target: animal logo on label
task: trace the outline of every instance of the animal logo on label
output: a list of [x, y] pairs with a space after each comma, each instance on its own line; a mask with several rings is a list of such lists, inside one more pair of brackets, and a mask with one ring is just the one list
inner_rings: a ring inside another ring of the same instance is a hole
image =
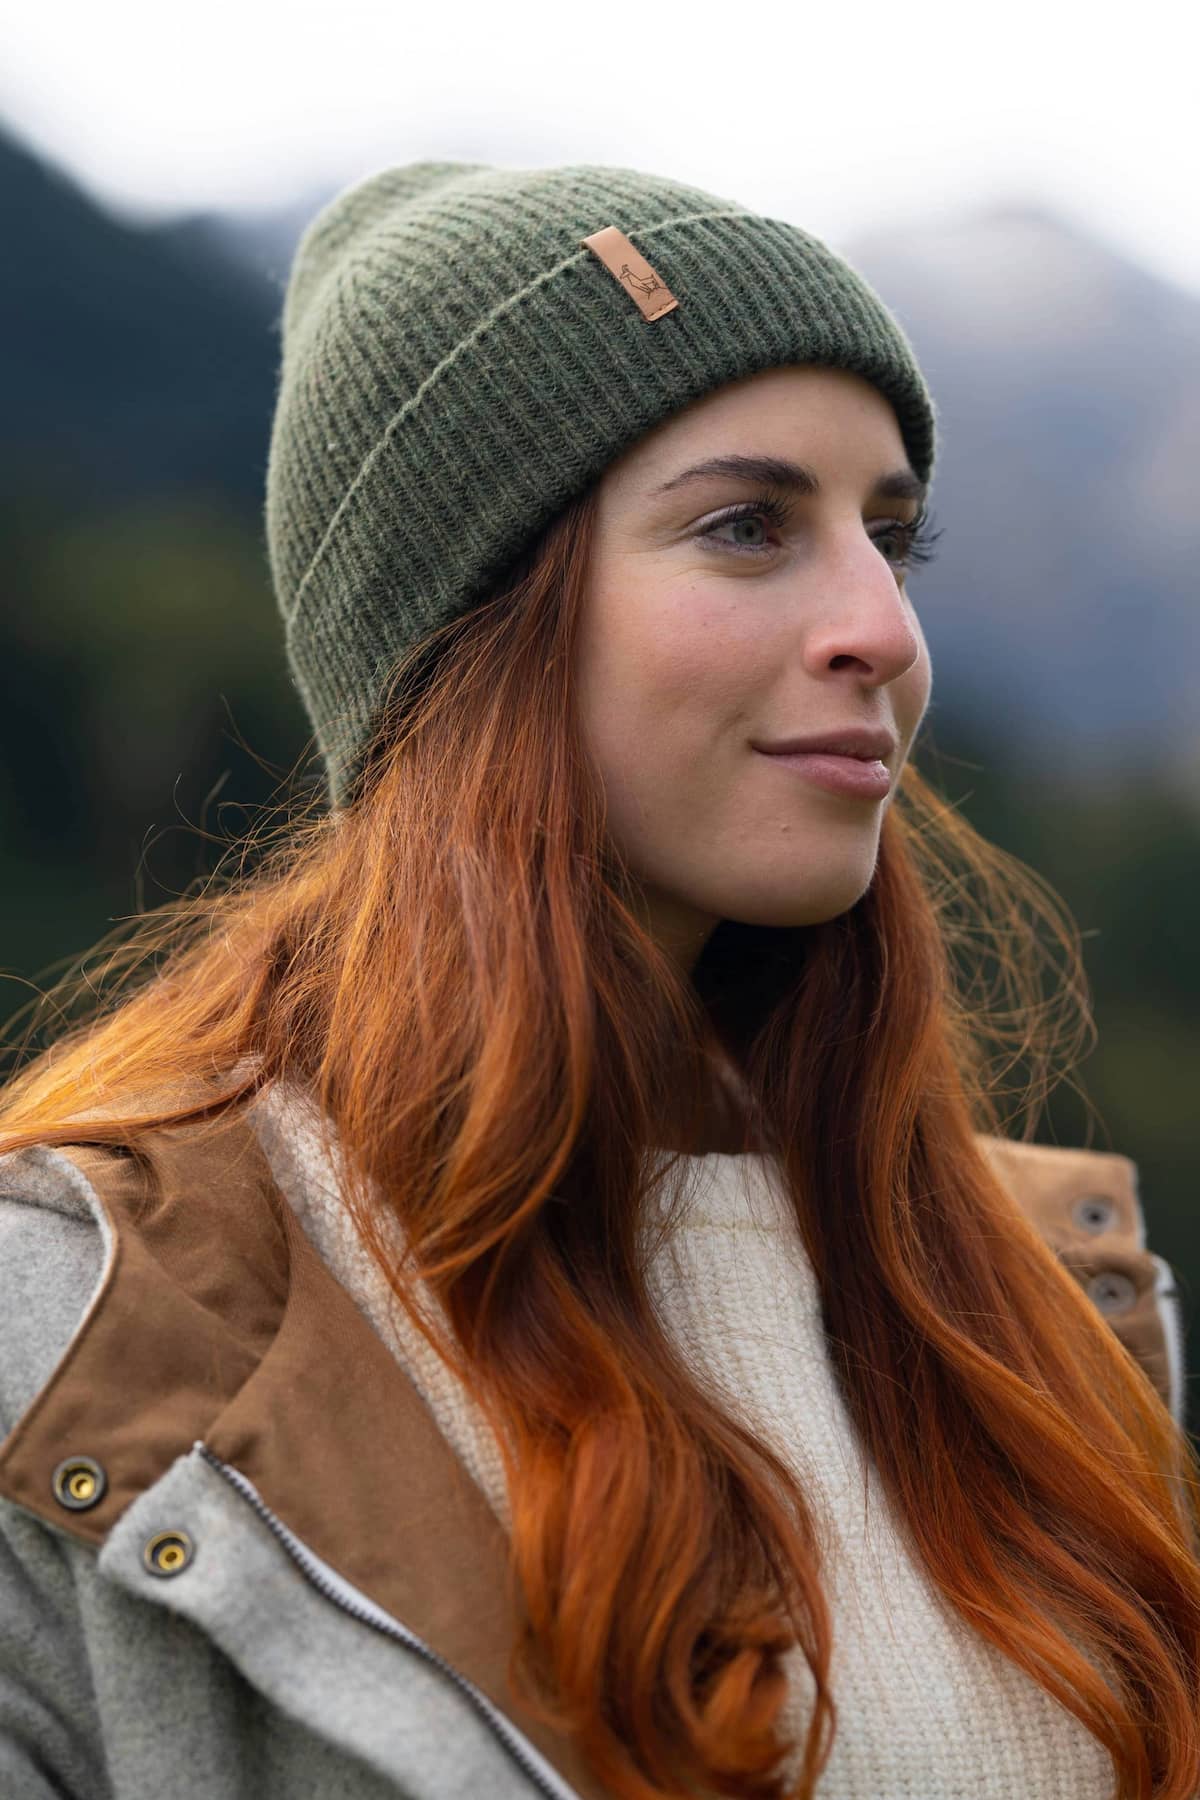
[[644, 258], [641, 252], [618, 227], [610, 225], [590, 234], [579, 242], [594, 254], [609, 273], [635, 302], [644, 319], [655, 320], [673, 311], [679, 304], [671, 290]]
[[622, 265], [618, 276], [643, 295], [647, 297], [655, 291], [666, 291], [664, 283], [650, 270], [646, 276], [636, 274], [627, 262]]

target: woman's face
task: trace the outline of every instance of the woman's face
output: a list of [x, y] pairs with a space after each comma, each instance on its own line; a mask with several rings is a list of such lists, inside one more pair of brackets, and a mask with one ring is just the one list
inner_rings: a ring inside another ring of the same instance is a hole
[[[882, 820], [930, 698], [931, 672], [925, 639], [904, 585], [902, 525], [916, 518], [919, 500], [881, 497], [880, 479], [909, 467], [896, 417], [883, 394], [855, 374], [807, 365], [769, 369], [705, 396], [649, 433], [607, 469], [598, 488], [595, 545], [580, 624], [575, 671], [585, 742], [605, 787], [611, 833], [641, 883], [648, 929], [688, 971], [721, 919], [782, 927], [826, 921], [851, 907], [871, 884]], [[895, 735], [890, 791], [884, 800], [832, 792], [754, 746], [853, 726], [879, 727]], [[727, 457], [787, 459], [815, 475], [820, 491], [808, 494], [745, 474], [711, 473], [679, 479], [697, 463]], [[784, 515], [723, 523], [719, 515], [765, 494], [783, 502]]]

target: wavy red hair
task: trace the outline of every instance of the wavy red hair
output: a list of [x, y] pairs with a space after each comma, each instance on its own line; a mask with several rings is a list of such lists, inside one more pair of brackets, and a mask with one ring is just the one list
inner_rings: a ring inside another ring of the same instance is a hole
[[[571, 1732], [613, 1795], [652, 1800], [700, 1789], [755, 1800], [812, 1796], [838, 1721], [829, 1679], [832, 1638], [814, 1513], [782, 1458], [722, 1408], [683, 1368], [648, 1302], [639, 1229], [654, 1179], [643, 1150], [676, 1113], [687, 1144], [710, 1115], [714, 1058], [731, 1058], [752, 1097], [745, 1141], [776, 1150], [820, 1285], [831, 1358], [850, 1416], [930, 1579], [964, 1619], [1072, 1711], [1112, 1754], [1120, 1800], [1190, 1800], [1200, 1785], [1200, 1562], [1194, 1501], [1200, 1464], [1148, 1380], [997, 1179], [975, 1134], [1004, 1131], [1002, 1077], [1024, 1059], [1023, 1132], [1030, 1138], [1056, 1061], [1093, 1031], [1074, 922], [1033, 870], [981, 838], [909, 763], [884, 822], [875, 878], [857, 905], [824, 925], [774, 930], [722, 922], [688, 979], [640, 925], [634, 880], [608, 836], [600, 784], [578, 742], [569, 671], [593, 528], [591, 494], [567, 509], [502, 585], [398, 667], [354, 803], [338, 813], [287, 805], [278, 830], [268, 813], [206, 886], [110, 935], [106, 972], [65, 979], [37, 1008], [0, 1104], [0, 1145], [135, 1140], [144, 1128], [226, 1111], [274, 1080], [300, 1084], [317, 1103], [344, 1160], [346, 1204], [418, 1328], [413, 1276], [431, 1284], [453, 1325], [447, 1356], [496, 1427], [511, 1492], [513, 1589], [522, 1622], [509, 1677], [539, 1711]], [[812, 1677], [813, 1707], [801, 1746], [781, 1734], [782, 1653], [798, 1643]], [[1041, 987], [1052, 945], [1066, 954], [1048, 1003]], [[58, 1034], [38, 1051], [33, 1032], [51, 1016]], [[778, 1766], [795, 1753], [790, 1790]]]

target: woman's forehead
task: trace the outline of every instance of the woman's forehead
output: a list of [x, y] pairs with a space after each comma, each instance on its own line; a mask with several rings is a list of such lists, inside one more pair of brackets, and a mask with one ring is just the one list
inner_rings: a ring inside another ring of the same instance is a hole
[[696, 470], [727, 479], [769, 479], [761, 464], [776, 462], [776, 484], [813, 494], [844, 470], [871, 483], [888, 477], [892, 497], [901, 497], [894, 477], [907, 471], [914, 498], [920, 485], [911, 473], [898, 421], [889, 400], [866, 380], [847, 371], [809, 366], [789, 366], [761, 371], [704, 396], [672, 416], [632, 445], [606, 470], [599, 486], [614, 498], [649, 499], [694, 480]]

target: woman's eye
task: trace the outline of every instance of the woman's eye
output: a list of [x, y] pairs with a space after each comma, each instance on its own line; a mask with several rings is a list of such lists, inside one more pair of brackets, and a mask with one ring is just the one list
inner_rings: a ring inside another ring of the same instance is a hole
[[719, 531], [727, 530], [731, 535], [731, 541], [740, 547], [749, 548], [760, 548], [766, 541], [767, 525], [761, 514], [725, 522], [715, 529]]
[[[786, 504], [766, 496], [716, 520], [698, 532], [699, 540], [711, 543], [723, 551], [744, 555], [768, 555], [778, 547], [771, 537], [785, 528], [789, 519]], [[923, 509], [913, 521], [891, 521], [871, 539], [888, 562], [902, 572], [917, 564], [933, 560], [933, 543], [942, 533], [927, 530], [927, 515]], [[893, 549], [885, 548], [894, 539]]]
[[898, 547], [894, 556], [888, 559], [904, 564], [906, 560], [912, 536], [911, 529], [901, 523], [895, 523], [874, 537], [872, 541], [877, 545], [883, 545], [890, 539], [895, 539]]
[[768, 535], [773, 528], [778, 529], [783, 522], [773, 509], [754, 507], [715, 521], [699, 533], [701, 540], [710, 540], [722, 549], [730, 549], [737, 553], [761, 553], [775, 548]]

